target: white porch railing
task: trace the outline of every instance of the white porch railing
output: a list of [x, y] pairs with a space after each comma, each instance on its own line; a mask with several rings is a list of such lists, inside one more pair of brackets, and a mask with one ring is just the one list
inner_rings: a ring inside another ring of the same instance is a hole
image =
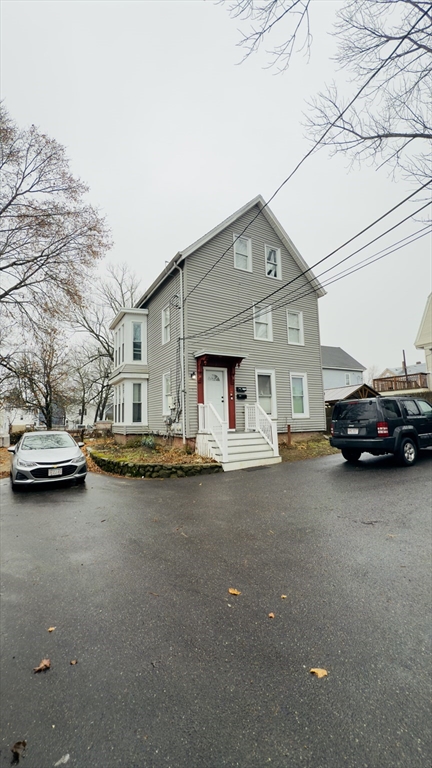
[[212, 435], [221, 452], [222, 458], [222, 462], [228, 462], [228, 433], [227, 422], [222, 420], [219, 415], [211, 404], [199, 404], [198, 408], [199, 426], [199, 432], [207, 433]]
[[245, 431], [255, 431], [260, 433], [272, 448], [274, 452], [274, 456], [279, 456], [277, 429], [277, 422], [272, 420], [259, 404], [258, 402], [253, 404], [245, 404]]

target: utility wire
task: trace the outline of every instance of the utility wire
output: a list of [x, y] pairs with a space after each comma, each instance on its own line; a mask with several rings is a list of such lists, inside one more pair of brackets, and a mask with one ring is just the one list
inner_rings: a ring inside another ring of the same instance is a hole
[[[324, 257], [289, 281], [280, 286], [256, 302], [226, 319], [207, 329], [209, 331], [224, 325], [237, 317], [239, 317], [254, 307], [256, 303], [262, 303], [286, 288], [293, 283], [334, 255], [370, 229], [397, 209], [410, 199], [420, 191], [432, 183], [431, 179], [390, 209], [373, 222], [332, 251]], [[335, 264], [329, 269], [334, 269], [342, 263], [398, 227], [430, 205], [430, 201], [385, 231], [351, 254]], [[187, 339], [193, 338], [202, 334], [201, 333], [184, 337]], [[314, 276], [314, 279], [319, 279]]]
[[[408, 242], [403, 242], [400, 244], [394, 243], [395, 247], [389, 246], [385, 249], [385, 254], [380, 251], [364, 260], [365, 263], [360, 262], [348, 270], [346, 269], [341, 272], [329, 277], [323, 284], [327, 286], [339, 281], [395, 252], [431, 233], [432, 229], [429, 226], [424, 228], [429, 230], [426, 232], [422, 230], [414, 234]], [[282, 308], [287, 305], [316, 292], [313, 288], [308, 287], [308, 289], [301, 292], [305, 286], [296, 288], [288, 297], [282, 297], [273, 308], [278, 309]], [[251, 316], [242, 320], [238, 321], [227, 328], [218, 330], [211, 332], [205, 332], [205, 336], [216, 336], [231, 329], [250, 321], [254, 317]]]
[[[233, 245], [237, 242], [258, 217], [294, 175], [308, 158], [309, 158], [322, 142], [335, 125], [345, 114], [351, 107], [370, 83], [381, 71], [393, 57], [401, 46], [414, 30], [423, 18], [432, 8], [432, 2], [424, 11], [408, 31], [403, 36], [392, 51], [375, 71], [371, 75], [360, 88], [355, 95], [343, 110], [337, 115], [333, 121], [305, 155], [302, 158], [287, 177], [282, 182], [264, 205], [233, 241]], [[191, 289], [185, 297], [184, 303], [189, 297], [204, 280], [227, 253], [231, 250], [232, 246], [230, 245]]]

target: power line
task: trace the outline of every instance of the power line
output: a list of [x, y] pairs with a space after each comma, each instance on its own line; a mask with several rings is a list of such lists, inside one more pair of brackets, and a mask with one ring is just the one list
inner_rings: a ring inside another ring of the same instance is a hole
[[[339, 281], [368, 266], [420, 239], [428, 234], [432, 233], [432, 227], [428, 226], [414, 233], [415, 237], [411, 236], [408, 242], [398, 241], [392, 246], [388, 246], [385, 250], [385, 254], [381, 251], [369, 257], [362, 262], [358, 263], [348, 270], [346, 269], [341, 272], [329, 277], [323, 284], [327, 286]], [[290, 293], [288, 297], [284, 297], [272, 306], [272, 309], [278, 310], [291, 303], [314, 293], [316, 290], [309, 288], [301, 293], [303, 287], [297, 288]], [[250, 316], [234, 323], [227, 328], [218, 330], [212, 333], [207, 331], [195, 336], [215, 336], [221, 333], [228, 331], [253, 319], [253, 315]], [[428, 228], [427, 232], [423, 231]], [[407, 238], [402, 239], [407, 241]]]
[[[390, 209], [366, 227], [339, 246], [324, 257], [289, 281], [280, 286], [259, 300], [258, 304], [266, 301], [276, 294], [283, 290], [331, 257], [362, 235], [397, 209], [423, 189], [432, 183], [431, 179]], [[427, 203], [379, 235], [351, 254], [335, 264], [332, 268], [334, 269], [342, 263], [398, 227], [430, 205], [428, 201]], [[237, 313], [207, 329], [209, 331], [215, 328], [222, 326], [253, 308], [257, 302], [254, 303]], [[184, 338], [190, 339], [202, 334], [196, 334]]]
[[[420, 16], [412, 26], [399, 41], [392, 52], [383, 61], [378, 68], [370, 76], [360, 88], [355, 95], [343, 110], [337, 115], [333, 121], [305, 155], [300, 160], [289, 175], [282, 182], [264, 205], [245, 227], [240, 234], [235, 237], [233, 241], [233, 245], [237, 242], [258, 217], [294, 175], [308, 158], [309, 158], [322, 142], [338, 121], [341, 119], [371, 82], [389, 62], [401, 46], [410, 35], [423, 18], [432, 8], [432, 2]], [[184, 302], [204, 280], [227, 253], [231, 250], [232, 246], [230, 245], [191, 289], [185, 297]]]

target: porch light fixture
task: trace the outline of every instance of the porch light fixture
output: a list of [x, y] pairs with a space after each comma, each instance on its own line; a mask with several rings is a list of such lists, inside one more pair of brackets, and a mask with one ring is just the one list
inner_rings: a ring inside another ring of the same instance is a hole
[[190, 375], [191, 380], [196, 380], [197, 376], [196, 371], [193, 371]]

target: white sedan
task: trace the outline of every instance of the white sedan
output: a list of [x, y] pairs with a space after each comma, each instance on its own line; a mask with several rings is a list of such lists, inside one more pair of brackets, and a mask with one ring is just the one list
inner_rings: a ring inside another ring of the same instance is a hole
[[12, 489], [41, 483], [56, 482], [67, 479], [82, 483], [86, 480], [87, 469], [86, 460], [80, 448], [84, 443], [78, 443], [66, 432], [62, 431], [26, 432], [16, 445], [8, 449], [11, 453], [11, 479]]

